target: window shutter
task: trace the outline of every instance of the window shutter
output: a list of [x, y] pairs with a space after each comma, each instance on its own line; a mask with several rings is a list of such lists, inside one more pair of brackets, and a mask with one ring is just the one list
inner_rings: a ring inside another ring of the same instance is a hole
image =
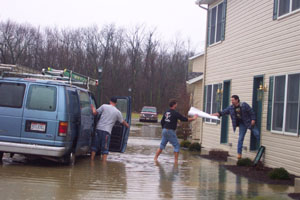
[[206, 109], [206, 98], [207, 86], [204, 86], [204, 90], [203, 103], [203, 110], [205, 113]]
[[227, 0], [224, 0], [223, 3], [223, 8], [222, 17], [221, 32], [221, 40], [222, 42], [225, 38], [225, 32], [226, 18], [227, 2]]
[[271, 126], [272, 112], [272, 106], [273, 90], [273, 83], [274, 77], [272, 76], [270, 77], [269, 78], [269, 87], [268, 100], [268, 104], [267, 119], [267, 130], [271, 130]]
[[208, 10], [208, 16], [207, 14], [208, 22], [207, 37], [207, 46], [211, 45], [210, 44], [210, 36], [211, 22], [211, 18], [210, 14], [211, 16], [211, 12], [212, 11]]
[[276, 20], [278, 15], [278, 0], [274, 0], [273, 11], [273, 20]]

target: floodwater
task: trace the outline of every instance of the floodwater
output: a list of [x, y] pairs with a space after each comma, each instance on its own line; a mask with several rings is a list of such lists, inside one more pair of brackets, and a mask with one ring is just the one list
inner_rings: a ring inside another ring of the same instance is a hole
[[61, 200], [70, 199], [74, 200], [91, 199], [149, 199], [153, 200], [160, 199], [199, 199], [203, 200], [268, 199], [273, 200], [290, 199], [286, 193], [293, 192], [294, 188], [289, 186], [261, 184], [236, 175], [228, 171], [218, 162], [200, 158], [197, 154], [186, 151], [181, 151], [178, 165], [173, 165], [173, 148], [168, 145], [166, 149], [159, 158], [159, 162], [155, 163], [153, 159], [156, 150], [160, 142], [160, 134], [161, 130], [158, 124], [144, 124], [131, 127], [131, 133], [126, 152], [122, 154], [116, 153], [110, 153], [106, 164], [102, 163], [98, 157], [92, 164], [88, 157], [83, 157], [79, 158], [74, 166], [68, 166], [60, 165], [54, 162], [37, 160], [28, 160], [21, 156], [15, 155], [13, 158], [5, 157], [2, 166], [0, 166], [0, 200], [12, 199], [14, 200], [23, 199], [56, 199]]

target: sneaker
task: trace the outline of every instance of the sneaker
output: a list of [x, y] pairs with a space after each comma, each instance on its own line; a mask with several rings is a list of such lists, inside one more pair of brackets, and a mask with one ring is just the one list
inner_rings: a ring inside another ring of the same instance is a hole
[[242, 158], [242, 154], [238, 154], [237, 157], [237, 159], [241, 159]]

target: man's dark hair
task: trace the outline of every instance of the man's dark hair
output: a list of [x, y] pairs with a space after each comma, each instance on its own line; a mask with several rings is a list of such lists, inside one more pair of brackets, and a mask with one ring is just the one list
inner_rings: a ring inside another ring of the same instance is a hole
[[111, 97], [110, 101], [116, 104], [117, 102], [117, 98], [115, 97]]
[[239, 96], [237, 95], [232, 95], [231, 98], [235, 98], [233, 99], [238, 100], [239, 103], [240, 101]]
[[177, 105], [177, 101], [174, 99], [170, 99], [169, 102], [169, 107], [173, 107], [176, 103]]

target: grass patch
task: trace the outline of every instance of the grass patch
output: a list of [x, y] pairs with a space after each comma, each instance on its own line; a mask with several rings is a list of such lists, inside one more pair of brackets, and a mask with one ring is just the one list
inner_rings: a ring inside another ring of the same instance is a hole
[[[134, 112], [131, 113], [131, 118], [134, 119], [139, 119], [140, 115], [140, 113]], [[162, 118], [162, 114], [158, 114], [158, 119], [159, 123]]]
[[142, 123], [138, 123], [134, 125], [138, 127], [140, 127], [144, 125]]
[[134, 119], [139, 119], [140, 115], [139, 113], [132, 112], [131, 114], [131, 118]]

